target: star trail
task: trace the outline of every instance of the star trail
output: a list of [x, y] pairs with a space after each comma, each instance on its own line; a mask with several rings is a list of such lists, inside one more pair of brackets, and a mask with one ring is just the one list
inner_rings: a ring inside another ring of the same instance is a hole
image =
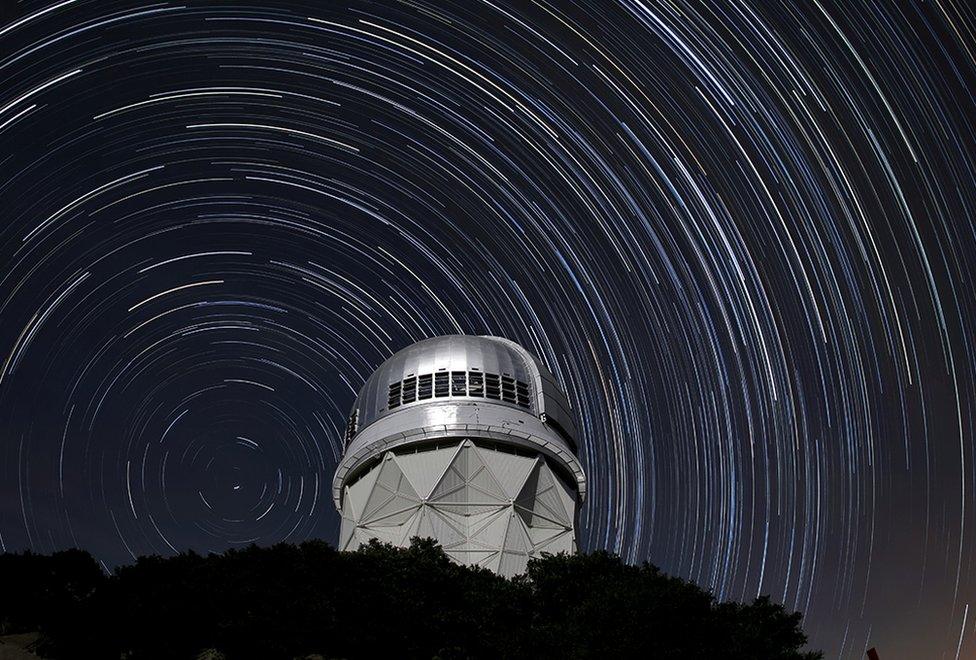
[[329, 490], [354, 394], [380, 362], [413, 341], [450, 332], [511, 337], [538, 355], [566, 386], [582, 432], [580, 455], [590, 482], [578, 536], [584, 549], [605, 548], [700, 583], [724, 600], [768, 595], [803, 613], [812, 645], [832, 657], [859, 658], [872, 645], [886, 658], [976, 658], [976, 359], [975, 234], [976, 13], [962, 0], [895, 2], [490, 1], [434, 0], [239, 3], [64, 0], [2, 3], [0, 32], [0, 550], [86, 548], [108, 569], [142, 555], [338, 536]]

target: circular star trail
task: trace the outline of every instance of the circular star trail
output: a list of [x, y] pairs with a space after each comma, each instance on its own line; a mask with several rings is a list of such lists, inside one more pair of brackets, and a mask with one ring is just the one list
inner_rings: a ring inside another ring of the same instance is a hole
[[237, 3], [60, 0], [3, 4], [0, 45], [0, 550], [88, 548], [107, 568], [145, 554], [336, 537], [338, 520], [327, 495], [355, 391], [381, 361], [410, 342], [445, 333], [496, 334], [528, 346], [566, 385], [583, 431], [581, 454], [591, 486], [580, 524], [583, 548], [605, 548], [699, 582], [724, 600], [767, 595], [805, 613], [812, 644], [834, 657], [860, 657], [873, 644], [887, 657], [976, 657], [976, 414], [974, 180], [976, 15], [960, 0], [903, 3], [454, 1]]

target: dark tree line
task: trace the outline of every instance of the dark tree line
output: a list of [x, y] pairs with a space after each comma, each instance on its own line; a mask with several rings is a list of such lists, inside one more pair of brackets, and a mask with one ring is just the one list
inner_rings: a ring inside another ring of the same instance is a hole
[[751, 660], [817, 658], [821, 655], [800, 651], [806, 641], [799, 616], [762, 597], [751, 604], [719, 603], [696, 585], [665, 575], [652, 565], [632, 566], [607, 553], [553, 556], [531, 562], [527, 575], [510, 580], [452, 563], [432, 541], [416, 539], [408, 550], [374, 544], [352, 553], [341, 553], [322, 542], [233, 550], [220, 555], [201, 556], [191, 552], [168, 558], [144, 557], [106, 577], [89, 554], [72, 550], [48, 556], [30, 554], [0, 555], [0, 635], [36, 630], [41, 633], [36, 652], [50, 658], [194, 658], [211, 648], [208, 657], [245, 658], [361, 658], [384, 657], [437, 658], [738, 658]]

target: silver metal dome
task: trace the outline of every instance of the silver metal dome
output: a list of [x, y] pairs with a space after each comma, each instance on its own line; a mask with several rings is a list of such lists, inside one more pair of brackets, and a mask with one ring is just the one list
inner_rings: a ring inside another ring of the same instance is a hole
[[[488, 336], [446, 335], [420, 341], [398, 352], [379, 366], [362, 387], [351, 412], [347, 441], [376, 420], [411, 406], [424, 406], [434, 400], [485, 398], [496, 404], [528, 410], [553, 426], [576, 451], [576, 429], [573, 422], [568, 401], [551, 372], [534, 356], [515, 342], [503, 338]], [[488, 397], [491, 377], [498, 377], [498, 396]], [[515, 382], [506, 398], [506, 380]], [[408, 394], [415, 386], [417, 390], [416, 397]], [[401, 395], [397, 400], [391, 399], [391, 393]], [[479, 382], [478, 374], [485, 375]]]
[[567, 398], [553, 376], [532, 354], [514, 342], [499, 337], [451, 335], [424, 340], [403, 349], [383, 363], [364, 384], [350, 413], [345, 452], [333, 480], [333, 499], [343, 518], [339, 549], [351, 549], [373, 538], [404, 546], [412, 536], [436, 537], [450, 557], [465, 563], [477, 563], [508, 576], [523, 571], [529, 558], [544, 552], [572, 551], [576, 549], [575, 528], [578, 509], [586, 494], [586, 479], [577, 459], [576, 429]]

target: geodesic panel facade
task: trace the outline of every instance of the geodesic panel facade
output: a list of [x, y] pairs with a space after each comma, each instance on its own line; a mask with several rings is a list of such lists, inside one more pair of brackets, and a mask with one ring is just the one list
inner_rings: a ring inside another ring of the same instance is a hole
[[433, 449], [406, 448], [401, 452], [387, 451], [377, 463], [344, 489], [339, 549], [352, 551], [373, 538], [399, 546], [407, 546], [414, 536], [435, 538], [451, 558], [461, 563], [482, 566], [508, 577], [524, 572], [529, 558], [562, 551], [575, 552], [575, 493], [554, 474], [541, 454], [516, 453], [492, 446], [479, 445], [466, 438], [452, 442], [443, 441]]

